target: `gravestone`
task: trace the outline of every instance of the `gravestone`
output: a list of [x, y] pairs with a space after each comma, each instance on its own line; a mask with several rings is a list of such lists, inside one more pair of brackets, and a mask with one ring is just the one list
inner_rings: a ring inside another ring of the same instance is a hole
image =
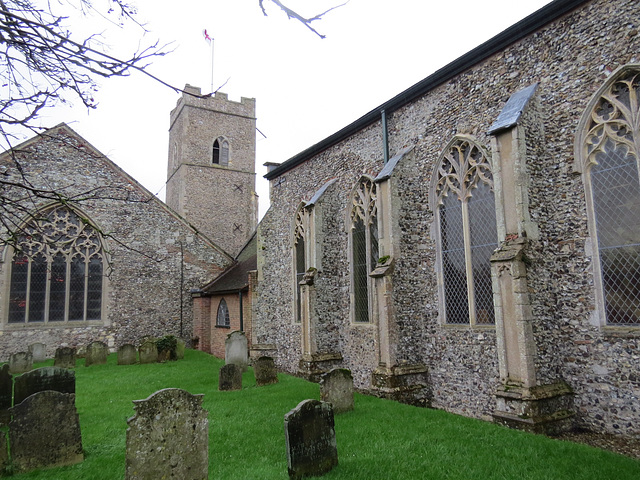
[[108, 346], [104, 343], [100, 341], [94, 341], [89, 344], [86, 348], [85, 357], [85, 366], [89, 367], [87, 366], [102, 364], [106, 364], [109, 351]]
[[28, 351], [32, 353], [33, 362], [36, 363], [44, 362], [47, 358], [46, 353], [46, 345], [42, 343], [34, 343], [28, 346]]
[[156, 344], [158, 352], [158, 362], [175, 361], [177, 360], [177, 338], [173, 335], [167, 335], [156, 340]]
[[39, 468], [70, 465], [84, 461], [79, 420], [75, 404], [75, 395], [62, 393], [54, 391], [43, 391], [30, 396], [19, 404], [11, 408], [12, 419], [9, 425], [9, 442], [11, 446], [11, 455], [13, 467], [18, 471], [27, 471]]
[[64, 368], [75, 368], [76, 360], [76, 349], [72, 347], [61, 347], [56, 349], [54, 360], [54, 366]]
[[309, 476], [320, 476], [330, 471], [338, 464], [337, 447], [335, 435], [333, 411], [330, 404], [316, 400], [303, 400], [297, 407], [286, 414], [284, 418], [285, 435], [287, 454], [288, 471], [290, 479], [298, 479]]
[[[13, 381], [11, 373], [9, 371], [9, 364], [3, 364], [0, 368], [0, 424], [7, 425], [10, 419], [9, 409], [12, 405], [12, 401]], [[2, 453], [0, 447], [0, 454]]]
[[30, 396], [39, 392], [49, 390], [56, 391], [61, 393], [74, 394], [76, 381], [75, 376], [75, 371], [58, 367], [43, 367], [31, 371], [16, 377], [14, 381], [14, 405], [17, 405]]
[[134, 345], [130, 344], [124, 344], [118, 348], [117, 353], [117, 365], [131, 365], [137, 363], [137, 351]]
[[176, 353], [178, 361], [179, 360], [184, 359], [185, 349], [186, 349], [186, 345], [184, 340], [178, 338], [177, 341]]
[[19, 352], [10, 355], [9, 362], [9, 371], [13, 374], [20, 374], [31, 370], [33, 365], [33, 358], [31, 352]]
[[126, 434], [126, 463], [125, 480], [155, 480], [163, 478], [170, 478], [184, 480], [199, 480], [208, 479], [208, 427], [207, 412], [201, 408], [204, 395], [193, 395], [181, 389], [170, 388], [156, 392], [144, 400], [133, 401], [136, 414], [127, 421], [128, 427]]
[[219, 390], [221, 391], [242, 390], [242, 371], [241, 367], [235, 364], [228, 364], [221, 367], [219, 374]]
[[321, 400], [332, 405], [334, 414], [342, 413], [348, 411], [353, 410], [354, 404], [354, 391], [352, 374], [349, 369], [335, 368], [322, 376], [320, 383], [320, 390]]
[[253, 366], [255, 378], [257, 386], [263, 386], [278, 383], [277, 372], [273, 358], [265, 356], [261, 356], [255, 361]]
[[148, 339], [143, 342], [139, 348], [139, 359], [141, 364], [154, 363], [158, 362], [158, 351], [157, 346], [155, 340]]
[[227, 335], [225, 342], [225, 363], [228, 364], [233, 363], [239, 365], [242, 369], [243, 373], [248, 370], [248, 341], [244, 332], [239, 331], [235, 331]]

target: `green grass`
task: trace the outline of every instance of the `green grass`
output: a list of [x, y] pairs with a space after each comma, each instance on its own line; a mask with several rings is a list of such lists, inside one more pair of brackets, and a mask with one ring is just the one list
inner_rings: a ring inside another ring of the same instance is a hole
[[[279, 375], [280, 384], [257, 388], [251, 370], [244, 375], [242, 392], [218, 392], [218, 371], [224, 362], [201, 352], [187, 350], [184, 360], [162, 364], [117, 366], [115, 355], [109, 357], [108, 364], [85, 368], [80, 360], [76, 369], [77, 385], [76, 402], [80, 417], [86, 460], [80, 465], [15, 475], [14, 480], [30, 479], [65, 480], [120, 479], [124, 477], [126, 421], [133, 413], [132, 400], [145, 398], [159, 389], [174, 387], [205, 394], [204, 407], [208, 412], [210, 439], [210, 479], [288, 479], [283, 424], [283, 416], [305, 398], [320, 398], [318, 385], [287, 375]], [[427, 409], [422, 409], [357, 394], [353, 411], [335, 417], [339, 465], [323, 478], [356, 480], [389, 479], [571, 479], [640, 479], [640, 461], [582, 445], [559, 441], [508, 429], [485, 422]]]

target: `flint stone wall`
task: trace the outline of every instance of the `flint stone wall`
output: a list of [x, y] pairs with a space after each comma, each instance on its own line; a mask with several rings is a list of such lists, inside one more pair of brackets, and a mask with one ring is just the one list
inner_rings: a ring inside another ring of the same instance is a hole
[[[574, 172], [574, 140], [579, 120], [591, 96], [607, 80], [609, 69], [640, 61], [638, 25], [627, 20], [637, 17], [637, 4], [622, 0], [593, 0], [488, 58], [396, 111], [387, 112], [390, 155], [410, 145], [415, 149], [394, 169], [394, 206], [399, 224], [398, 253], [392, 278], [398, 361], [428, 366], [433, 406], [469, 416], [490, 419], [496, 405], [494, 393], [499, 383], [495, 328], [443, 325], [439, 316], [433, 212], [430, 203], [430, 181], [440, 154], [454, 135], [468, 135], [491, 153], [491, 138], [487, 132], [512, 93], [538, 82], [539, 118], [525, 118], [519, 127], [529, 139], [527, 154], [529, 211], [539, 230], [539, 238], [529, 238], [527, 281], [531, 292], [538, 384], [566, 380], [574, 391], [578, 426], [640, 436], [640, 417], [635, 404], [640, 391], [640, 329], [599, 327], [591, 323], [596, 306], [583, 178]], [[301, 325], [294, 323], [293, 298], [294, 281], [291, 236], [296, 209], [330, 179], [338, 178], [315, 207], [322, 211], [321, 227], [316, 236], [319, 255], [316, 283], [319, 351], [338, 351], [353, 374], [356, 388], [370, 389], [371, 375], [377, 364], [376, 325], [354, 325], [350, 320], [348, 210], [351, 190], [363, 174], [375, 177], [383, 168], [382, 125], [377, 122], [283, 174], [285, 182], [271, 181], [271, 206], [259, 227], [260, 280], [254, 330], [257, 343], [275, 344], [279, 350], [273, 354], [280, 369], [295, 373], [301, 356]]]
[[[27, 328], [22, 324], [6, 324], [6, 302], [0, 302], [0, 327], [4, 334], [0, 336], [0, 358], [8, 358], [9, 354], [19, 351], [36, 342], [52, 346], [85, 345], [94, 340], [102, 341], [112, 349], [124, 343], [134, 343], [143, 336], [159, 336], [169, 334], [185, 338], [192, 338], [190, 290], [209, 282], [230, 264], [232, 259], [199, 234], [152, 194], [65, 125], [49, 130], [46, 135], [27, 141], [19, 146], [18, 158], [28, 179], [38, 188], [64, 189], [70, 197], [82, 190], [103, 186], [110, 186], [101, 196], [109, 199], [91, 198], [75, 206], [103, 231], [110, 233], [118, 242], [103, 239], [110, 255], [109, 276], [104, 278], [102, 319], [77, 325], [72, 323], [40, 324], [33, 328]], [[6, 292], [11, 255], [0, 252], [0, 291]], [[14, 167], [9, 152], [0, 157], [0, 163], [8, 167], [9, 179], [17, 178], [18, 173]], [[179, 291], [183, 296], [183, 327], [181, 332], [181, 305]], [[180, 283], [181, 263], [184, 259], [184, 282]], [[47, 202], [36, 200], [37, 206], [42, 207]]]

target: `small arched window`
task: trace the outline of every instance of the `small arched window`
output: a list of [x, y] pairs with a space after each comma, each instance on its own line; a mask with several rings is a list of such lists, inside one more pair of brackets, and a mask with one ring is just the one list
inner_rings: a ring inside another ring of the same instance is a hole
[[89, 223], [67, 207], [58, 206], [51, 209], [35, 214], [32, 221], [23, 228], [11, 262], [8, 324], [50, 323], [102, 320], [103, 275], [105, 259], [101, 235]]
[[639, 164], [640, 126], [637, 115], [640, 110], [640, 65], [623, 68], [611, 76], [609, 80], [592, 99], [582, 119], [576, 144], [576, 156], [579, 169], [584, 175], [589, 224], [594, 246], [594, 261], [600, 310], [604, 313], [600, 318], [610, 325], [640, 325], [640, 191]]
[[221, 138], [216, 139], [213, 145], [213, 152], [212, 163], [217, 164], [223, 166], [228, 166], [229, 160], [229, 142], [225, 139], [221, 137]]
[[495, 324], [490, 259], [497, 245], [497, 231], [495, 205], [491, 167], [487, 156], [479, 146], [464, 138], [456, 138], [447, 147], [438, 164], [433, 185], [437, 215], [438, 234], [437, 238], [438, 256], [444, 305], [444, 319], [447, 324]]
[[377, 196], [376, 185], [369, 177], [363, 177], [353, 192], [350, 216], [351, 226], [350, 230], [351, 242], [353, 313], [355, 323], [368, 323], [372, 322], [373, 304], [373, 280], [369, 275], [375, 267], [379, 256], [378, 245], [378, 228], [376, 200]]
[[223, 297], [220, 302], [218, 307], [216, 325], [223, 327], [230, 327], [230, 319], [229, 312], [226, 301]]

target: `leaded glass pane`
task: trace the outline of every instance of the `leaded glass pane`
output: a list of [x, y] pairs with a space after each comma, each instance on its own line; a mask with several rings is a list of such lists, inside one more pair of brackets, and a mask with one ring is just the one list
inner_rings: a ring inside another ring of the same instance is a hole
[[98, 257], [93, 256], [90, 260], [89, 263], [87, 285], [87, 297], [86, 320], [98, 320], [101, 318], [102, 286], [103, 280], [102, 275], [103, 269], [102, 260]]
[[358, 216], [354, 221], [352, 232], [353, 268], [354, 310], [356, 322], [369, 322], [368, 301], [368, 294], [369, 268], [367, 264], [366, 231], [363, 220]]
[[439, 208], [444, 288], [446, 322], [454, 324], [462, 324], [469, 323], [469, 316], [464, 243], [463, 223], [461, 203], [454, 194], [442, 197], [442, 204]]
[[44, 322], [45, 318], [46, 304], [47, 270], [47, 262], [44, 255], [38, 255], [31, 261], [31, 269], [30, 284], [28, 318], [28, 322]]
[[471, 257], [475, 305], [476, 324], [495, 324], [491, 275], [490, 258], [493, 252], [498, 246], [494, 195], [489, 185], [481, 181], [472, 192], [472, 196], [468, 199], [468, 210], [470, 229]]
[[68, 319], [71, 321], [84, 320], [85, 290], [85, 266], [84, 261], [80, 256], [75, 256], [71, 262], [70, 268], [69, 291], [69, 314]]
[[67, 275], [66, 276], [67, 265], [64, 256], [61, 254], [57, 254], [54, 259], [51, 265], [50, 291], [49, 308], [49, 321], [64, 321], [65, 317], [66, 287]]
[[226, 301], [223, 299], [221, 299], [218, 309], [217, 314], [217, 318], [216, 323], [218, 326], [222, 326], [229, 327], [230, 325], [230, 319], [229, 312]]
[[591, 171], [591, 181], [603, 286], [607, 322], [611, 324], [640, 324], [640, 187], [637, 160], [627, 147], [608, 139], [602, 151], [595, 155], [597, 164], [593, 165]]
[[379, 257], [378, 225], [377, 216], [371, 216], [370, 235], [370, 253], [371, 263], [369, 267], [369, 273], [374, 269]]
[[27, 298], [27, 288], [29, 265], [29, 259], [25, 256], [19, 256], [12, 262], [11, 285], [9, 299], [9, 308], [8, 323], [19, 323], [25, 321]]
[[297, 242], [295, 246], [296, 262], [296, 321], [301, 323], [301, 287], [300, 283], [303, 279], [306, 271], [305, 258], [305, 249], [304, 240], [302, 237], [298, 237]]

